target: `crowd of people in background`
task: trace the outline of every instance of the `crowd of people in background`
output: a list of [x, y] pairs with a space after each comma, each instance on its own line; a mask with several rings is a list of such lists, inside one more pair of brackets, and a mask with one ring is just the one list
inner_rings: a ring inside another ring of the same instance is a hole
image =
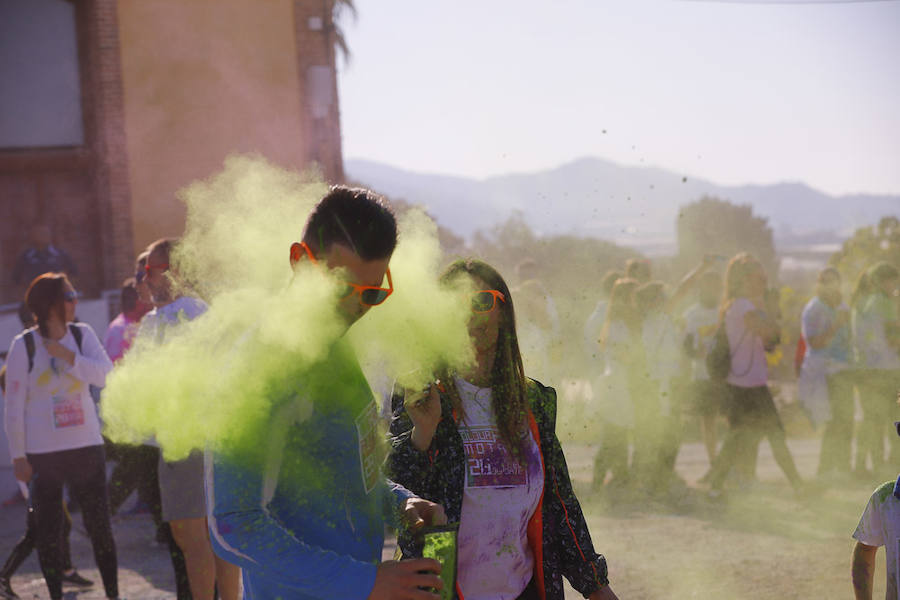
[[[594, 405], [602, 424], [592, 435], [598, 448], [593, 463], [593, 491], [626, 501], [637, 493], [667, 498], [688, 488], [674, 468], [687, 425], [694, 421], [710, 465], [700, 482], [715, 502], [729, 490], [754, 486], [758, 445], [767, 438], [778, 466], [801, 498], [844, 478], [893, 476], [900, 449], [900, 435], [893, 435], [900, 384], [900, 271], [888, 262], [870, 265], [845, 301], [840, 273], [830, 266], [819, 273], [814, 296], [799, 315], [781, 315], [777, 296], [761, 263], [747, 252], [731, 257], [708, 255], [673, 288], [654, 278], [650, 261], [634, 259], [602, 277], [600, 301], [585, 323], [583, 344]], [[209, 537], [209, 520], [227, 521], [232, 513], [211, 515], [202, 451], [176, 462], [165, 461], [154, 439], [137, 446], [116, 444], [104, 438], [96, 406], [106, 378], [140, 333], [163, 343], [167, 330], [184, 319], [202, 318], [207, 307], [201, 299], [182, 293], [171, 254], [175, 240], [158, 240], [137, 257], [135, 274], [121, 286], [121, 312], [110, 323], [103, 341], [75, 316], [79, 296], [68, 276], [77, 272], [67, 253], [51, 244], [49, 228], [38, 225], [12, 276], [27, 288], [20, 313], [26, 329], [12, 341], [5, 367], [5, 425], [16, 475], [28, 500], [26, 532], [0, 572], [0, 598], [17, 598], [9, 581], [34, 547], [52, 600], [61, 599], [63, 585], [92, 586], [71, 564], [68, 537], [71, 525], [67, 502], [81, 510], [107, 598], [118, 598], [116, 549], [111, 520], [134, 491], [138, 496], [133, 512], [151, 514], [158, 539], [171, 554], [178, 598], [235, 600], [241, 594], [241, 566], [257, 590], [287, 589], [296, 584], [276, 571], [256, 570], [249, 542], [236, 551], [228, 535]], [[443, 373], [421, 401], [411, 404], [404, 391], [393, 396], [388, 476], [400, 486], [399, 503], [418, 496], [438, 503], [460, 526], [460, 584], [467, 588], [512, 598], [562, 597], [561, 576], [591, 598], [611, 598], [604, 556], [595, 553], [568, 475], [554, 428], [556, 393], [525, 375], [566, 360], [559, 314], [552, 297], [536, 276], [537, 263], [529, 259], [518, 266], [519, 286], [509, 289], [495, 268], [479, 261], [458, 261], [446, 271], [444, 280], [469, 277], [477, 288], [470, 331], [478, 360], [470, 373]], [[812, 425], [823, 430], [816, 484], [802, 479], [795, 465], [770, 385], [770, 363], [786, 318], [801, 320], [797, 397]], [[504, 467], [499, 480], [467, 472], [468, 440], [489, 430], [500, 453], [485, 458]], [[862, 587], [879, 539], [871, 502], [858, 529], [854, 573]], [[484, 563], [483, 526], [504, 521], [502, 545], [516, 547], [518, 554]], [[291, 248], [291, 263], [316, 259], [313, 247]], [[496, 488], [519, 487], [515, 501], [499, 502]], [[381, 289], [375, 284], [355, 287], [363, 306], [354, 319], [373, 306], [358, 288]], [[533, 537], [532, 520], [544, 514], [543, 536]], [[577, 554], [578, 565], [554, 563], [551, 557]], [[498, 584], [491, 575], [499, 569], [513, 574]], [[553, 553], [541, 554], [534, 541], [553, 545]], [[512, 308], [512, 293], [522, 307], [518, 321]], [[386, 265], [394, 246], [374, 260]], [[557, 496], [542, 493], [552, 479]], [[863, 418], [855, 427], [856, 396]], [[235, 485], [225, 464], [221, 477]], [[539, 412], [553, 403], [554, 417]], [[116, 464], [107, 481], [107, 460]], [[720, 444], [723, 417], [728, 428]]]
[[[741, 489], [754, 484], [758, 443], [767, 438], [775, 459], [790, 483], [801, 495], [852, 475], [865, 480], [889, 472], [885, 438], [893, 420], [900, 418], [895, 401], [900, 384], [900, 326], [897, 291], [900, 284], [897, 269], [888, 263], [873, 264], [861, 276], [849, 304], [843, 302], [839, 272], [830, 266], [819, 273], [814, 296], [801, 313], [797, 398], [812, 426], [822, 429], [822, 446], [816, 486], [805, 485], [801, 479], [785, 441], [785, 431], [770, 388], [769, 374], [783, 324], [776, 291], [768, 287], [766, 271], [751, 254], [739, 254], [726, 262], [720, 257], [709, 257], [667, 297], [663, 283], [652, 281], [650, 262], [631, 260], [622, 271], [609, 271], [602, 279], [603, 296], [584, 327], [585, 352], [598, 366], [590, 382], [604, 420], [594, 467], [594, 489], [642, 489], [663, 496], [684, 486], [671, 468], [685, 426], [699, 431], [711, 468], [699, 482], [708, 484], [711, 498], [719, 497], [728, 480]], [[728, 371], [718, 376], [710, 375], [707, 358], [720, 332], [728, 344]], [[864, 419], [857, 431], [854, 425], [854, 390], [858, 393]], [[718, 438], [722, 416], [729, 427], [720, 446]], [[889, 436], [890, 455], [896, 456], [897, 436]], [[853, 435], [857, 446], [855, 462], [851, 463]]]
[[[124, 281], [120, 295], [121, 311], [109, 325], [102, 343], [89, 325], [78, 322], [75, 314], [79, 296], [64, 271], [76, 272], [67, 255], [50, 244], [45, 226], [34, 228], [35, 245], [24, 252], [15, 275], [39, 273], [29, 283], [20, 314], [26, 329], [14, 339], [3, 368], [5, 426], [17, 479], [24, 484], [23, 494], [29, 502], [26, 534], [13, 550], [0, 574], [0, 597], [17, 598], [9, 579], [35, 546], [51, 598], [62, 598], [62, 584], [88, 587], [93, 584], [72, 567], [68, 539], [71, 521], [63, 495], [64, 487], [83, 515], [107, 597], [118, 598], [116, 549], [110, 519], [135, 489], [139, 500], [132, 512], [151, 514], [157, 528], [156, 540], [170, 548], [178, 598], [238, 598], [239, 570], [226, 564], [227, 576], [215, 584], [215, 562], [207, 536], [203, 495], [202, 457], [194, 457], [192, 473], [184, 479], [159, 476], [179, 471], [181, 464], [164, 462], [153, 439], [140, 446], [116, 444], [103, 437], [95, 401], [100, 401], [106, 376], [129, 349], [140, 327], [146, 327], [178, 299], [169, 297], [171, 278], [167, 275], [170, 240], [158, 240], [137, 258], [135, 276]], [[166, 489], [186, 495], [168, 502], [176, 508], [166, 514]], [[107, 482], [107, 459], [117, 462]], [[188, 510], [191, 505], [194, 512], [182, 519], [178, 510]]]

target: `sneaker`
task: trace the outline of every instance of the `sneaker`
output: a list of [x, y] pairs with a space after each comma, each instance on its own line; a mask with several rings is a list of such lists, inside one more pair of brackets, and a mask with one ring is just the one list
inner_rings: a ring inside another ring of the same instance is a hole
[[87, 579], [80, 575], [77, 570], [73, 570], [70, 574], [63, 574], [61, 578], [64, 585], [66, 584], [81, 587], [88, 587], [93, 586], [93, 581]]
[[19, 596], [12, 590], [11, 585], [9, 580], [4, 578], [0, 578], [0, 598], [7, 600], [20, 600]]
[[138, 501], [133, 507], [126, 511], [121, 511], [119, 514], [124, 518], [130, 518], [140, 516], [140, 515], [151, 514], [150, 506], [145, 503]]

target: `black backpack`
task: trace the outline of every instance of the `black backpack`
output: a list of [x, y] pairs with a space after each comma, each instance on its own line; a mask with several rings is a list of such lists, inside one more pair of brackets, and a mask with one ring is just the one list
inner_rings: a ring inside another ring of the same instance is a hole
[[[731, 351], [724, 320], [718, 326], [709, 351], [706, 357], [706, 365], [708, 373], [712, 381], [725, 381], [732, 372], [732, 359], [744, 341], [748, 333], [746, 328], [737, 343], [735, 353]], [[752, 368], [755, 360], [755, 350], [751, 355], [749, 364], [745, 372], [734, 375], [741, 377], [747, 375]]]
[[[28, 361], [28, 370], [29, 374], [33, 370], [35, 353], [36, 349], [34, 335], [34, 329], [30, 329], [24, 334], [23, 339], [25, 344]], [[81, 329], [73, 323], [69, 323], [69, 329], [76, 343], [79, 353], [83, 354], [82, 347], [82, 343], [83, 335]]]
[[715, 381], [724, 381], [730, 375], [732, 357], [724, 322], [719, 324], [714, 335], [711, 346], [706, 357], [706, 363], [707, 371], [711, 379]]

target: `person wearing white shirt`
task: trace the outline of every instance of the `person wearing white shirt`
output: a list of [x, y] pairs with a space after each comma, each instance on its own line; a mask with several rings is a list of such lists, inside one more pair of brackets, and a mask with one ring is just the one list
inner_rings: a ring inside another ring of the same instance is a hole
[[[883, 483], [873, 492], [865, 508], [858, 525], [852, 537], [857, 541], [853, 553], [851, 575], [856, 600], [872, 600], [875, 565], [875, 558], [879, 547], [884, 546], [886, 555], [886, 577], [885, 596], [886, 600], [895, 600], [900, 597], [900, 570], [898, 566], [900, 559], [898, 552], [900, 548], [900, 478]], [[898, 435], [900, 435], [899, 423], [895, 423]]]
[[721, 275], [712, 271], [704, 274], [699, 283], [699, 301], [685, 312], [685, 337], [683, 347], [692, 360], [691, 381], [688, 394], [690, 410], [700, 417], [702, 435], [710, 465], [715, 457], [717, 446], [716, 419], [722, 408], [724, 388], [719, 382], [711, 380], [705, 363], [719, 320], [718, 302], [721, 296], [722, 284]]
[[14, 339], [8, 353], [5, 425], [16, 478], [32, 485], [32, 500], [36, 524], [36, 544], [40, 563], [52, 600], [62, 599], [62, 557], [59, 539], [63, 516], [61, 509], [63, 485], [67, 485], [83, 509], [84, 521], [108, 598], [117, 598], [118, 591], [116, 550], [110, 523], [105, 466], [105, 455], [98, 416], [88, 386], [102, 387], [112, 365], [95, 333], [88, 325], [72, 323], [78, 295], [64, 274], [46, 273], [32, 281], [24, 299], [37, 321], [37, 327], [25, 331]]
[[612, 290], [617, 280], [624, 276], [620, 271], [609, 271], [604, 276], [601, 282], [601, 298], [596, 305], [595, 309], [586, 322], [584, 329], [584, 344], [586, 363], [589, 367], [592, 387], [597, 387], [596, 378], [604, 372], [605, 364], [599, 339], [606, 320], [606, 315]]
[[[599, 433], [599, 448], [594, 457], [593, 474], [593, 486], [596, 490], [606, 485], [619, 487], [630, 482], [628, 436], [628, 430], [634, 427], [634, 401], [632, 390], [636, 373], [643, 363], [639, 339], [640, 320], [634, 302], [634, 293], [638, 286], [637, 280], [622, 277], [614, 283], [604, 323], [598, 339], [603, 357], [604, 371], [602, 376], [598, 378], [594, 393], [597, 398], [596, 406], [600, 413], [603, 424]], [[607, 472], [611, 473], [610, 481], [606, 482]]]

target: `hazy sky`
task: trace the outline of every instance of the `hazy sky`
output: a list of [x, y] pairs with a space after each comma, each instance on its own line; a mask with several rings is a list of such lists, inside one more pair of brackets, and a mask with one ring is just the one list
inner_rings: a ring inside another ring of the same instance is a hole
[[350, 64], [339, 67], [344, 155], [348, 158], [367, 158], [418, 171], [477, 176], [546, 169], [587, 154], [624, 164], [657, 166], [724, 184], [802, 181], [829, 193], [866, 192], [900, 194], [900, 1], [786, 4], [782, 3], [616, 0], [356, 0], [358, 19], [343, 18], [342, 24], [353, 54]]

